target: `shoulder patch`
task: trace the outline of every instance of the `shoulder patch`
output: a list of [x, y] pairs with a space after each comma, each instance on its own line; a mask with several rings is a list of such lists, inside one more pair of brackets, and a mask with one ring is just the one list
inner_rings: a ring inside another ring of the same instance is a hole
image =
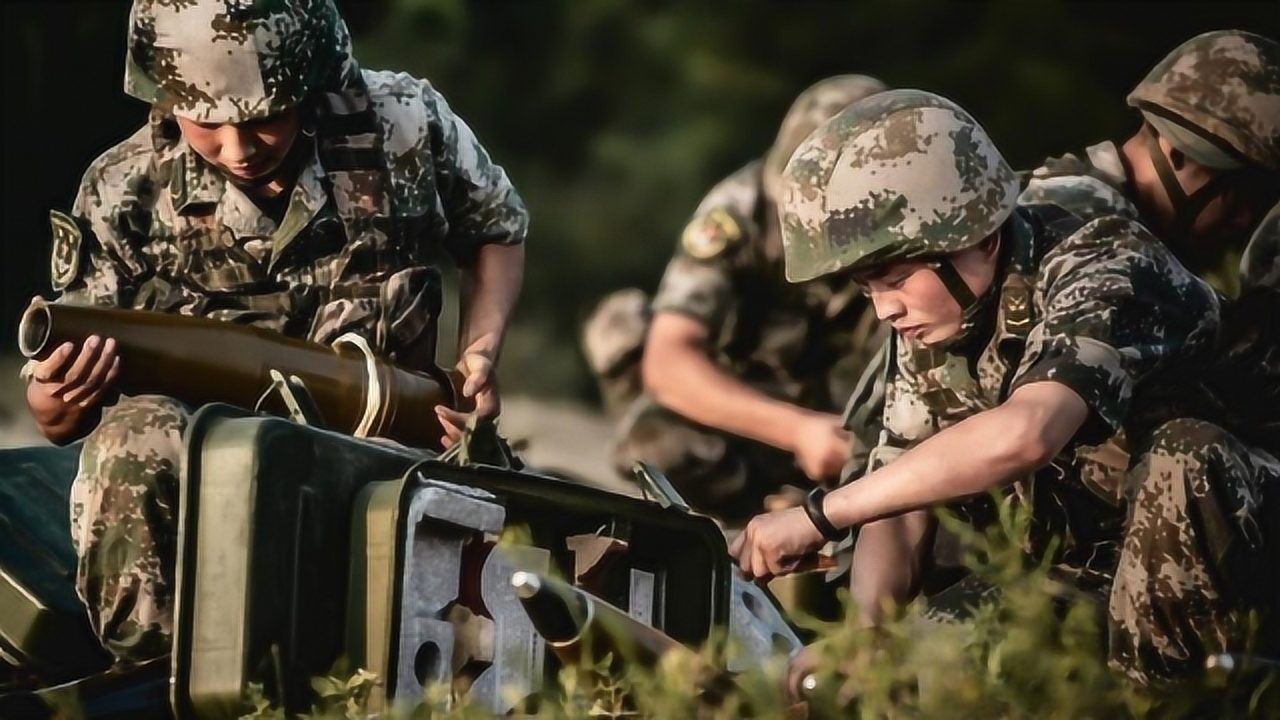
[[50, 214], [52, 235], [51, 278], [53, 287], [60, 291], [65, 289], [79, 276], [83, 233], [73, 217], [53, 209]]
[[730, 246], [737, 243], [742, 238], [742, 227], [729, 212], [722, 208], [714, 208], [693, 219], [686, 227], [682, 234], [681, 243], [684, 252], [690, 257], [701, 260], [707, 260], [718, 256]]

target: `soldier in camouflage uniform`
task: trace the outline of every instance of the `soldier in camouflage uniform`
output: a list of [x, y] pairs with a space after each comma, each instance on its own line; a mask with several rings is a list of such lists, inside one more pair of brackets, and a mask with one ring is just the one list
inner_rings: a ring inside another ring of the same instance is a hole
[[[1065, 538], [1057, 559], [1085, 585], [1109, 590], [1111, 662], [1140, 682], [1170, 676], [1202, 665], [1207, 652], [1240, 647], [1234, 624], [1238, 611], [1274, 600], [1261, 508], [1262, 491], [1280, 481], [1280, 461], [1249, 452], [1213, 423], [1177, 417], [1183, 381], [1204, 362], [1219, 326], [1218, 298], [1140, 224], [1116, 214], [1087, 221], [1053, 205], [1017, 205], [1018, 181], [977, 121], [948, 100], [916, 90], [883, 93], [853, 105], [808, 138], [786, 167], [782, 212], [788, 278], [800, 281], [835, 272], [851, 273], [866, 288], [880, 318], [894, 326], [883, 433], [865, 476], [829, 494], [813, 491], [803, 507], [755, 517], [731, 549], [745, 573], [764, 578], [790, 571], [797, 559], [859, 526], [853, 565], [855, 594], [863, 606], [909, 599], [926, 564], [933, 523], [927, 509], [1014, 482], [1029, 500], [1035, 522], [1031, 550], [1041, 550], [1047, 532]], [[1123, 429], [1140, 444], [1121, 503], [1080, 476], [1072, 449], [1097, 442]]]
[[[441, 300], [437, 263], [448, 254], [468, 277], [460, 367], [480, 415], [497, 414], [492, 368], [522, 276], [527, 213], [504, 172], [430, 84], [406, 74], [363, 70], [353, 61], [347, 29], [331, 0], [285, 0], [273, 3], [136, 0], [131, 13], [125, 91], [153, 105], [148, 124], [89, 166], [71, 214], [54, 213], [53, 283], [64, 302], [161, 311], [255, 325], [325, 344], [354, 333], [376, 353], [413, 368], [434, 363], [434, 330]], [[78, 557], [77, 586], [104, 646], [123, 664], [167, 653], [171, 640], [176, 507], [187, 406], [169, 397], [126, 397], [100, 411], [120, 362], [111, 339], [94, 337], [29, 368], [28, 402], [46, 435], [61, 443], [88, 432], [72, 494], [72, 538]], [[449, 432], [456, 433], [464, 418], [439, 407]]]
[[1086, 219], [1116, 213], [1140, 220], [1175, 251], [1182, 263], [1230, 297], [1240, 289], [1237, 262], [1250, 230], [1280, 195], [1280, 45], [1268, 38], [1238, 30], [1208, 32], [1185, 42], [1164, 58], [1128, 96], [1128, 104], [1140, 112], [1144, 125], [1123, 143], [1107, 141], [1088, 147], [1084, 153], [1051, 158], [1031, 173], [1020, 201], [1027, 203], [1054, 203]]
[[[1185, 427], [1186, 438], [1170, 427], [1154, 439], [1150, 452], [1163, 456], [1165, 465], [1196, 466], [1213, 447], [1229, 447], [1236, 465], [1270, 465], [1280, 454], [1280, 267], [1275, 254], [1276, 201], [1280, 194], [1280, 43], [1245, 31], [1229, 30], [1203, 33], [1180, 45], [1153, 68], [1128, 97], [1128, 103], [1142, 114], [1143, 126], [1123, 143], [1102, 142], [1081, 154], [1051, 158], [1033, 172], [1020, 200], [1030, 203], [1053, 203], [1086, 218], [1115, 214], [1138, 219], [1166, 243], [1187, 267], [1221, 292], [1222, 321], [1211, 366], [1186, 379], [1179, 405], [1206, 424]], [[1096, 486], [1121, 488], [1132, 451], [1142, 451], [1121, 434], [1099, 447], [1083, 447], [1078, 451], [1081, 472]], [[1151, 631], [1139, 620], [1129, 619], [1129, 638]], [[1242, 254], [1245, 238], [1270, 205], [1271, 210]], [[1132, 566], [1120, 574], [1132, 579]]]
[[[825, 79], [800, 94], [785, 118], [774, 146], [763, 160], [750, 163], [715, 186], [694, 212], [651, 304], [640, 289], [622, 290], [603, 300], [584, 327], [584, 348], [612, 419], [618, 422], [615, 460], [624, 475], [636, 459], [661, 468], [693, 507], [733, 522], [758, 511], [765, 496], [781, 487], [834, 480], [850, 454], [850, 438], [836, 412], [880, 343], [877, 325], [857, 287], [842, 278], [795, 284], [786, 283], [775, 201], [780, 172], [791, 152], [809, 132], [849, 103], [885, 89], [880, 81], [856, 74]], [[852, 441], [865, 458], [865, 446], [856, 436]]]
[[[1230, 30], [1205, 33], [1183, 43], [1153, 68], [1129, 96], [1128, 103], [1142, 114], [1143, 126], [1123, 143], [1104, 142], [1087, 148], [1084, 154], [1051, 158], [1033, 172], [1020, 200], [1030, 203], [1053, 203], [1087, 218], [1116, 213], [1140, 220], [1160, 237], [1187, 266], [1222, 292], [1222, 325], [1214, 354], [1218, 361], [1187, 381], [1181, 403], [1200, 405], [1186, 411], [1228, 430], [1237, 453], [1260, 453], [1257, 464], [1280, 456], [1280, 294], [1276, 281], [1280, 266], [1267, 250], [1267, 227], [1276, 220], [1261, 223], [1247, 251], [1240, 253], [1247, 232], [1280, 193], [1280, 44], [1249, 32]], [[1096, 486], [1121, 487], [1132, 448], [1120, 434], [1102, 446], [1079, 449], [1081, 472]], [[1178, 457], [1190, 444], [1167, 432], [1166, 456]]]

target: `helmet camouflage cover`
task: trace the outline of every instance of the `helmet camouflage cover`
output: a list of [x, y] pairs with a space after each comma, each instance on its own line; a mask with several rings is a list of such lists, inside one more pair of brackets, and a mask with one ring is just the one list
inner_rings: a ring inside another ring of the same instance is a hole
[[335, 83], [342, 73], [354, 73], [348, 30], [332, 0], [135, 0], [131, 11], [124, 91], [167, 112], [199, 122], [238, 123], [272, 115], [299, 104], [310, 92]]
[[1201, 34], [1182, 44], [1161, 61], [1126, 99], [1130, 106], [1190, 128], [1218, 146], [1257, 165], [1280, 172], [1280, 45], [1268, 38], [1238, 30], [1225, 30]]
[[863, 99], [832, 118], [802, 143], [784, 170], [781, 214], [788, 280], [800, 282], [843, 269], [858, 269], [885, 262], [956, 251], [976, 244], [999, 228], [1014, 208], [1018, 192], [1017, 178], [983, 128], [966, 111], [945, 98], [919, 90], [892, 90]]
[[765, 158], [763, 173], [765, 189], [773, 199], [780, 198], [782, 172], [787, 162], [799, 144], [815, 129], [850, 104], [866, 97], [886, 90], [887, 86], [879, 80], [870, 76], [855, 74], [847, 74], [830, 77], [816, 82], [801, 93], [793, 102], [783, 120], [774, 143]]

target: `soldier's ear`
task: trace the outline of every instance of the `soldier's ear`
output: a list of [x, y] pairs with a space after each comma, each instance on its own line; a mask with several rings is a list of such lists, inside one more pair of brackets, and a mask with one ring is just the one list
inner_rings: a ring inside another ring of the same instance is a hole
[[977, 246], [984, 256], [988, 258], [993, 258], [998, 254], [1001, 244], [1001, 229], [997, 229], [981, 241]]
[[1170, 146], [1168, 153], [1170, 163], [1173, 169], [1178, 172], [1183, 170], [1187, 163], [1187, 157], [1183, 152]]

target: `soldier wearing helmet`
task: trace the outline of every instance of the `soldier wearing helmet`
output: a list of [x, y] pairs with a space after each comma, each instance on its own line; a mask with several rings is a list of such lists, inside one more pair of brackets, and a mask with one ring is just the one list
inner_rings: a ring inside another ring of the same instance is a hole
[[[499, 411], [492, 370], [522, 278], [527, 212], [506, 175], [430, 83], [405, 74], [362, 70], [353, 59], [347, 29], [332, 0], [282, 0], [270, 3], [136, 0], [131, 10], [125, 92], [152, 105], [147, 125], [91, 163], [70, 214], [53, 213], [52, 279], [60, 301], [169, 312], [255, 325], [325, 344], [354, 332], [376, 353], [412, 368], [434, 363], [434, 330], [441, 301], [437, 260], [447, 252], [469, 278], [459, 368], [482, 417]], [[72, 538], [78, 557], [77, 586], [104, 646], [121, 662], [138, 662], [168, 652], [171, 635], [178, 472], [189, 409], [174, 399], [154, 396], [112, 398], [111, 385], [121, 363], [111, 338], [92, 337], [80, 347], [68, 345], [29, 369], [28, 402], [44, 433], [60, 443], [88, 433], [72, 492]], [[450, 437], [457, 437], [466, 419], [446, 408], [438, 408]]]
[[[1033, 172], [1019, 201], [1030, 204], [1053, 204], [1086, 218], [1115, 214], [1138, 219], [1171, 248], [1185, 266], [1220, 290], [1224, 322], [1213, 354], [1218, 361], [1187, 381], [1184, 404], [1194, 397], [1200, 406], [1186, 411], [1225, 427], [1255, 450], [1280, 458], [1280, 326], [1280, 269], [1275, 256], [1275, 204], [1280, 197], [1280, 45], [1272, 39], [1239, 29], [1203, 33], [1179, 45], [1153, 68], [1126, 99], [1142, 118], [1141, 128], [1121, 144], [1109, 141], [1090, 146], [1083, 154], [1051, 158]], [[1119, 435], [1101, 446], [1080, 448], [1080, 461], [1095, 484], [1120, 487], [1129, 462], [1130, 443]], [[1255, 225], [1254, 239], [1245, 243]], [[1261, 221], [1270, 207], [1270, 220]]]
[[[602, 301], [584, 327], [584, 349], [604, 396], [607, 411], [619, 424], [614, 456], [620, 472], [626, 473], [634, 461], [643, 460], [663, 470], [693, 507], [733, 522], [758, 511], [765, 496], [782, 488], [834, 481], [849, 458], [851, 437], [837, 411], [880, 342], [876, 325], [855, 285], [841, 278], [791, 285], [784, 278], [782, 244], [775, 206], [782, 169], [793, 150], [808, 133], [849, 103], [885, 89], [880, 81], [860, 74], [826, 78], [801, 93], [786, 115], [774, 145], [763, 160], [750, 163], [716, 185], [695, 210], [652, 302], [637, 288], [616, 292]], [[864, 441], [855, 443], [865, 458]]]
[[[1231, 631], [1232, 612], [1270, 598], [1255, 574], [1267, 565], [1257, 502], [1262, 486], [1280, 478], [1280, 462], [1246, 452], [1221, 428], [1177, 415], [1182, 382], [1211, 346], [1219, 322], [1217, 297], [1140, 224], [1117, 215], [1087, 221], [1054, 206], [1018, 206], [1018, 180], [979, 123], [949, 100], [918, 90], [894, 90], [858, 102], [825, 124], [801, 145], [785, 169], [782, 218], [788, 277], [800, 281], [832, 273], [850, 274], [866, 289], [880, 319], [894, 328], [883, 433], [865, 475], [828, 495], [816, 489], [801, 507], [754, 517], [731, 549], [746, 574], [762, 578], [787, 573], [799, 558], [856, 528], [852, 586], [865, 622], [875, 623], [883, 600], [905, 602], [916, 592], [928, 560], [934, 523], [928, 509], [1012, 484], [1028, 490], [1033, 518], [1032, 551], [1045, 551], [1044, 537], [1063, 537], [1052, 559], [1084, 588], [1109, 597], [1112, 663], [1141, 682], [1196, 668], [1208, 652], [1237, 646]], [[1072, 448], [1106, 438], [1123, 429], [1139, 443], [1128, 496], [1118, 498], [1080, 476]], [[793, 682], [803, 677], [805, 658], [793, 664]]]
[[[1058, 205], [1086, 218], [1113, 213], [1138, 219], [1174, 250], [1182, 263], [1221, 292], [1223, 322], [1213, 354], [1217, 361], [1187, 381], [1183, 402], [1200, 404], [1186, 411], [1227, 429], [1252, 450], [1280, 458], [1280, 329], [1275, 319], [1280, 312], [1280, 267], [1275, 258], [1275, 204], [1280, 195], [1280, 46], [1272, 39], [1240, 30], [1205, 32], [1181, 44], [1160, 61], [1128, 96], [1127, 103], [1141, 114], [1142, 126], [1123, 143], [1101, 142], [1076, 155], [1051, 158], [1032, 173], [1020, 201]], [[1121, 434], [1098, 447], [1083, 447], [1078, 451], [1083, 472], [1095, 485], [1120, 487], [1129, 463], [1131, 446]], [[1256, 225], [1255, 235], [1246, 247], [1249, 230]], [[1258, 222], [1271, 205], [1270, 220]]]
[[1080, 156], [1072, 154], [1050, 159], [1032, 173], [1021, 201], [1028, 203], [1055, 203], [1085, 217], [1116, 213], [1136, 218], [1172, 247], [1182, 263], [1228, 295], [1236, 295], [1240, 284], [1237, 264], [1244, 241], [1269, 207], [1280, 198], [1280, 47], [1274, 40], [1245, 31], [1229, 30], [1204, 33], [1186, 41], [1155, 66], [1126, 99], [1142, 116], [1143, 126], [1123, 143], [1106, 141], [1090, 147]]

